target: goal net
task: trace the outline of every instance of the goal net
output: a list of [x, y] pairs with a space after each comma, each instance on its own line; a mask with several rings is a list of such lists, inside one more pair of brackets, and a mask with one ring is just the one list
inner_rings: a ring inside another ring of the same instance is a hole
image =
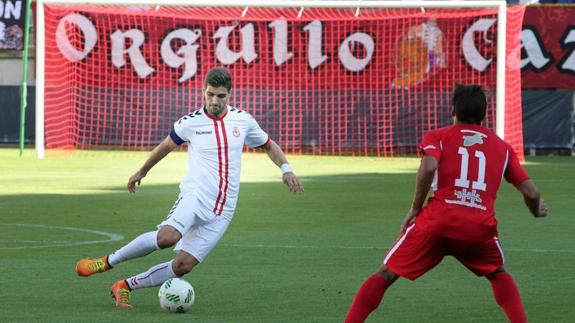
[[[509, 8], [498, 16], [500, 1], [440, 2], [424, 1], [413, 7], [414, 2], [373, 1], [356, 3], [367, 7], [351, 7], [349, 1], [337, 2], [297, 1], [287, 8], [285, 0], [280, 7], [247, 6], [265, 2], [251, 1], [241, 5], [195, 6], [138, 5], [76, 4], [72, 1], [39, 0], [38, 105], [38, 149], [94, 149], [107, 148], [137, 150], [149, 149], [168, 135], [175, 120], [203, 105], [202, 87], [205, 74], [212, 67], [225, 66], [230, 70], [234, 83], [230, 104], [250, 112], [266, 132], [289, 153], [395, 156], [415, 153], [422, 135], [428, 130], [450, 124], [450, 96], [456, 82], [482, 84], [487, 90], [489, 106], [485, 125], [496, 130], [523, 156], [519, 61], [519, 40], [523, 15], [523, 7]], [[506, 52], [497, 45], [507, 41]], [[387, 7], [375, 8], [376, 2]]]

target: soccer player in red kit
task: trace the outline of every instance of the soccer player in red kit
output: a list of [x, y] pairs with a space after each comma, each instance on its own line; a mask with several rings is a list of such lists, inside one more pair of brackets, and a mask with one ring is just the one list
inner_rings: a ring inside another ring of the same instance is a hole
[[[494, 207], [496, 195], [503, 178], [516, 187], [523, 196], [526, 206], [535, 217], [547, 216], [547, 206], [536, 187], [520, 164], [512, 148], [494, 133], [481, 125], [486, 113], [486, 99], [482, 87], [475, 85], [457, 85], [452, 98], [453, 125], [428, 132], [423, 138], [420, 149], [423, 155], [417, 175], [413, 202], [401, 225], [402, 234], [389, 250], [377, 272], [366, 280], [358, 290], [345, 319], [346, 323], [364, 322], [368, 315], [378, 307], [387, 288], [399, 277], [414, 280], [435, 267], [446, 256], [451, 255], [478, 276], [486, 277], [490, 282], [496, 302], [504, 311], [510, 322], [526, 322], [526, 317], [518, 290], [512, 276], [505, 271], [503, 251], [499, 242]], [[431, 187], [434, 193], [424, 208], [424, 202]]]

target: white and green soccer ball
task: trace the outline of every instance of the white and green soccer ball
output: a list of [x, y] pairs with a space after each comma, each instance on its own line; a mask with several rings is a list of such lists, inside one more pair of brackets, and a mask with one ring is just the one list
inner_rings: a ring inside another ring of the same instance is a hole
[[171, 278], [164, 282], [161, 286], [158, 293], [159, 301], [161, 308], [170, 312], [179, 313], [183, 313], [191, 308], [195, 300], [195, 293], [193, 288], [190, 283], [183, 279], [179, 278]]

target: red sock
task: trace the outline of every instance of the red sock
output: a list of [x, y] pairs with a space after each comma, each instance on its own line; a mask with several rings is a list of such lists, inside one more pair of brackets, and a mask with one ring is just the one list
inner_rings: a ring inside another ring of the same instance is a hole
[[375, 273], [365, 281], [359, 289], [345, 318], [345, 323], [355, 323], [364, 322], [368, 315], [376, 309], [380, 303], [386, 290], [390, 284], [385, 279]]
[[490, 280], [494, 296], [497, 303], [503, 310], [511, 323], [523, 323], [527, 322], [520, 295], [516, 285], [511, 275], [505, 272], [494, 275], [496, 276]]

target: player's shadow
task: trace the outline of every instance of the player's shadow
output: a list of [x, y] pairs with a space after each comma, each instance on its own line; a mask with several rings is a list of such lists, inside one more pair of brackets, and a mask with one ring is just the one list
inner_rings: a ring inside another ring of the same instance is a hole
[[[311, 311], [319, 298], [325, 303], [321, 312], [330, 317], [340, 310], [341, 290], [345, 287], [344, 278], [354, 266], [334, 272], [332, 266], [341, 267], [357, 253], [372, 252], [376, 258], [383, 250], [374, 249], [390, 242], [396, 237], [403, 212], [410, 203], [414, 174], [357, 174], [304, 177], [305, 193], [293, 194], [280, 182], [242, 182], [236, 214], [228, 231], [210, 256], [189, 276], [198, 293], [195, 315], [199, 321], [218, 320], [237, 323], [241, 317], [249, 318], [255, 310], [261, 318], [285, 317], [300, 322], [307, 320], [300, 310]], [[9, 290], [19, 290], [22, 296], [8, 300], [6, 317], [36, 320], [49, 313], [56, 321], [64, 313], [78, 312], [83, 317], [104, 315], [101, 320], [115, 321], [116, 315], [106, 291], [114, 280], [143, 271], [157, 263], [169, 260], [174, 253], [163, 251], [121, 265], [109, 273], [85, 279], [74, 276], [74, 262], [82, 257], [103, 255], [116, 249], [141, 233], [152, 230], [165, 218], [180, 191], [175, 183], [167, 185], [141, 185], [136, 194], [129, 194], [124, 186], [110, 187], [100, 193], [80, 194], [19, 194], [0, 197], [0, 253], [4, 277], [9, 277], [3, 287]], [[154, 290], [135, 293], [136, 313], [164, 320]], [[124, 240], [73, 246], [76, 241], [103, 241], [111, 239], [95, 232], [73, 231], [74, 228], [124, 236]], [[35, 305], [24, 314], [18, 308], [26, 307], [27, 299], [35, 299]], [[19, 287], [34, 281], [35, 289], [23, 289]], [[61, 295], [76, 295], [61, 301]], [[387, 228], [394, 234], [382, 234]], [[38, 277], [38, 266], [42, 267], [42, 274]], [[238, 306], [229, 306], [230, 299]], [[302, 292], [310, 296], [295, 295]], [[309, 271], [312, 263], [316, 269]]]
[[[398, 237], [401, 220], [411, 205], [415, 178], [413, 173], [369, 173], [302, 177], [306, 192], [294, 195], [280, 182], [242, 182], [237, 210], [230, 228], [205, 262], [186, 277], [196, 289], [198, 296], [190, 317], [201, 322], [218, 321], [222, 322], [273, 321], [278, 317], [287, 322], [328, 322], [341, 321], [362, 277], [376, 269], [389, 245]], [[162, 313], [157, 303], [157, 289], [134, 292], [133, 300], [136, 307], [130, 315], [118, 314], [107, 294], [110, 286], [114, 281], [143, 271], [155, 264], [170, 260], [174, 254], [168, 250], [122, 264], [110, 272], [88, 278], [78, 278], [74, 272], [74, 262], [82, 257], [106, 255], [141, 233], [153, 230], [166, 216], [179, 192], [178, 184], [166, 185], [142, 185], [136, 194], [129, 194], [124, 186], [110, 187], [100, 193], [80, 194], [19, 194], [0, 197], [0, 255], [2, 262], [3, 289], [17, 291], [18, 297], [0, 297], [3, 304], [2, 316], [8, 320], [37, 321], [49, 316], [55, 321], [87, 321], [83, 318], [98, 317], [98, 321], [161, 321], [182, 320]], [[74, 228], [124, 236], [122, 240], [84, 245], [65, 245], [75, 241], [110, 240], [109, 236], [93, 232], [73, 230]], [[455, 266], [449, 277], [470, 278], [465, 270]], [[21, 288], [32, 284], [35, 288]], [[72, 293], [75, 297], [61, 297]], [[28, 306], [31, 299], [35, 306]], [[25, 225], [44, 225], [39, 227]]]

